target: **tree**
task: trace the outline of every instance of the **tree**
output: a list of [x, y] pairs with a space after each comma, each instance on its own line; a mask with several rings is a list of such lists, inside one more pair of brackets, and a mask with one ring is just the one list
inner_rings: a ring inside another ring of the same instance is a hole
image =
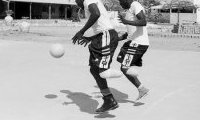
[[161, 2], [157, 0], [138, 0], [142, 5], [143, 3], [143, 5], [145, 9], [147, 18], [149, 19], [151, 16], [151, 8], [152, 6], [156, 6], [161, 4]]
[[108, 11], [118, 11], [122, 10], [122, 7], [120, 5], [118, 0], [102, 0], [104, 4], [104, 5]]
[[[115, 11], [122, 10], [122, 8], [119, 3], [119, 0], [102, 0], [104, 4], [107, 9], [107, 10], [111, 11]], [[160, 4], [160, 1], [156, 0], [138, 0], [138, 2], [139, 2], [144, 5], [144, 6], [146, 10], [150, 10], [151, 6], [155, 6]]]

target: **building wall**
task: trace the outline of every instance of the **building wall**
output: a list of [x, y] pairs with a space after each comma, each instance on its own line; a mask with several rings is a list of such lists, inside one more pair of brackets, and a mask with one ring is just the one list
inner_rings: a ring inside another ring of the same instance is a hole
[[196, 12], [197, 17], [196, 20], [197, 18], [197, 23], [200, 24], [200, 8], [198, 8]]
[[[59, 18], [59, 9], [60, 5], [51, 5], [51, 18], [54, 19]], [[42, 19], [48, 19], [49, 17], [49, 7], [50, 6], [46, 5], [41, 6], [43, 7], [42, 12], [42, 16], [41, 14]], [[45, 8], [44, 9], [44, 7], [45, 7]]]
[[[72, 16], [71, 15], [72, 8], [70, 6], [72, 5], [62, 4], [51, 4], [51, 19], [68, 19]], [[14, 18], [15, 19], [21, 19], [25, 17], [29, 18], [30, 16], [30, 3], [26, 2], [10, 2], [10, 9], [13, 10], [14, 14], [12, 15]], [[31, 18], [34, 19], [49, 19], [49, 4], [47, 3], [32, 3], [31, 6], [32, 10], [31, 11]], [[5, 15], [6, 17], [5, 11], [7, 10], [7, 6], [6, 2], [1, 2], [0, 0], [0, 19], [4, 19]]]
[[[52, 4], [51, 7], [51, 19], [65, 19], [65, 17], [69, 17], [72, 15], [68, 15], [71, 10], [72, 12], [72, 7], [71, 9], [70, 5], [56, 4]], [[49, 19], [49, 4], [42, 4], [36, 3], [38, 4], [33, 3], [32, 6], [32, 19]]]
[[[33, 14], [32, 18], [35, 19], [41, 18], [42, 19], [48, 19], [49, 17], [49, 8], [48, 4], [33, 4], [32, 7], [33, 5], [32, 10], [32, 16]], [[53, 4], [51, 6], [51, 18], [54, 19], [60, 18], [60, 13], [59, 9], [61, 5]]]
[[6, 15], [5, 10], [6, 12], [7, 6], [6, 2], [0, 1], [0, 19], [3, 19]]
[[[193, 23], [197, 21], [197, 17], [196, 13], [179, 13], [179, 20], [180, 24], [183, 23], [189, 22]], [[173, 24], [179, 23], [178, 22], [178, 13], [171, 13], [170, 16], [170, 23]]]

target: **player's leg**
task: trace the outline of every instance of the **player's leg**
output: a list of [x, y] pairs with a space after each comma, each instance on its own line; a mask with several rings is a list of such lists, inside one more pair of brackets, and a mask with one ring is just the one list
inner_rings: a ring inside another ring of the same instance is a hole
[[131, 41], [127, 41], [122, 47], [117, 59], [121, 64], [121, 70], [123, 73], [131, 83], [133, 83], [138, 90], [139, 91], [139, 95], [137, 99], [138, 100], [145, 96], [148, 93], [149, 89], [148, 89], [143, 86], [138, 78], [138, 68], [142, 66], [142, 57], [143, 55], [146, 51], [148, 47], [149, 46], [141, 46], [143, 47], [136, 45], [137, 46], [132, 46]]
[[127, 67], [122, 65], [121, 70], [125, 76], [126, 76], [129, 81], [135, 85], [138, 90], [139, 94], [136, 100], [138, 100], [147, 95], [149, 91], [150, 90], [143, 85], [142, 84], [139, 79], [138, 76], [139, 78], [138, 70], [137, 72], [137, 68], [138, 67], [134, 66], [127, 68]]
[[[103, 47], [102, 54], [105, 55], [110, 55], [110, 61], [109, 59], [110, 64], [109, 62], [110, 65], [112, 61], [112, 58], [117, 47], [118, 43], [118, 33], [114, 30], [110, 30], [109, 32], [105, 31], [102, 37], [103, 37], [102, 40], [102, 44], [106, 45]], [[121, 71], [120, 70], [112, 69], [109, 67], [110, 68], [100, 73], [100, 75], [101, 77], [106, 79], [109, 78], [118, 78], [122, 76], [123, 75]], [[104, 62], [103, 60], [102, 62]]]
[[101, 78], [99, 74], [101, 70], [100, 71], [99, 67], [95, 66], [91, 66], [90, 69], [90, 71], [96, 81], [97, 84], [99, 88], [101, 93], [103, 96], [103, 101], [104, 101], [101, 107], [95, 110], [97, 111], [94, 112], [98, 113], [102, 113], [105, 112], [109, 110], [112, 110], [118, 107], [118, 104], [114, 98], [107, 84], [107, 80], [103, 78]]
[[[114, 109], [118, 107], [118, 104], [114, 98], [107, 84], [107, 83], [106, 79], [100, 76], [101, 73], [109, 69], [111, 64], [113, 55], [115, 50], [117, 46], [118, 41], [114, 42], [116, 41], [113, 42], [114, 39], [109, 39], [112, 38], [112, 37], [108, 31], [96, 36], [97, 37], [93, 39], [89, 47], [90, 53], [90, 67], [91, 65], [90, 71], [96, 81], [101, 93], [102, 93], [104, 102], [102, 106], [96, 110], [96, 113], [101, 113]], [[110, 47], [110, 43], [114, 44], [114, 46], [112, 47]]]
[[133, 83], [138, 89], [141, 85], [141, 82], [139, 81], [138, 76], [139, 76], [138, 73], [136, 66], [126, 67], [128, 66], [121, 65], [121, 70], [123, 73], [128, 79], [131, 83]]

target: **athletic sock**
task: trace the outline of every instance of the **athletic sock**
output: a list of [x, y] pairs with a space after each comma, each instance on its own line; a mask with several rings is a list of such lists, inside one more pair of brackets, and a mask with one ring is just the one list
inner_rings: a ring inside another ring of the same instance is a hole
[[140, 89], [143, 87], [144, 87], [141, 83], [139, 87], [137, 88]]
[[100, 90], [102, 95], [105, 96], [111, 95], [113, 93], [111, 93], [109, 88], [105, 89], [102, 89]]

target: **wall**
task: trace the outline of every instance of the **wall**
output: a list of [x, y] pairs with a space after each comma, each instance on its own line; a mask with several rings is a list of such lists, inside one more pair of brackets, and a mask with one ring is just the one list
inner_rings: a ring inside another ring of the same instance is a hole
[[0, 0], [0, 19], [4, 19], [6, 15], [5, 10], [6, 12], [7, 6], [6, 2], [4, 2]]
[[198, 8], [197, 11], [196, 15], [197, 13], [197, 23], [200, 24], [200, 8]]
[[[59, 9], [61, 5], [60, 5], [55, 4], [51, 5], [51, 19], [56, 19], [60, 18], [60, 13]], [[47, 11], [42, 11], [42, 19], [48, 19], [49, 15], [48, 11], [49, 13], [48, 9], [49, 10], [48, 6], [45, 7], [47, 7]], [[66, 7], [66, 6], [65, 5], [65, 7]]]
[[[197, 21], [197, 14], [189, 13], [179, 13], [179, 19], [180, 23], [190, 22], [193, 23]], [[173, 24], [179, 23], [178, 22], [178, 13], [171, 13], [170, 18], [170, 23]]]

